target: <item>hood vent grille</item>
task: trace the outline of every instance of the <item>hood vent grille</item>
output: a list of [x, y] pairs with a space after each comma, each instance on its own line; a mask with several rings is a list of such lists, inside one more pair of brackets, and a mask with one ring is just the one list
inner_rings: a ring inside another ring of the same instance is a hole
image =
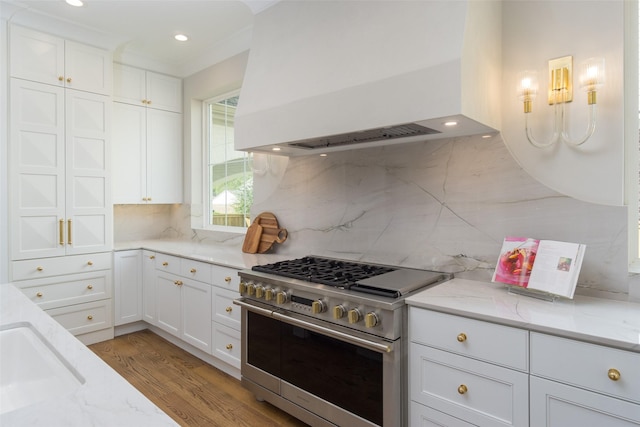
[[402, 138], [441, 133], [439, 131], [413, 123], [380, 128], [356, 132], [352, 132], [330, 136], [314, 138], [288, 143], [287, 145], [300, 148], [309, 149], [320, 149], [366, 143], [384, 140], [392, 140], [398, 138]]

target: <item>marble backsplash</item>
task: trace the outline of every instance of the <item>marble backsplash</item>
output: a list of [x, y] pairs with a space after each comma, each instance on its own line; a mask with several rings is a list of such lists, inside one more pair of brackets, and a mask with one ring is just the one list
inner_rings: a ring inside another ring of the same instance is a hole
[[[297, 256], [311, 254], [452, 272], [463, 278], [490, 280], [504, 237], [510, 235], [584, 243], [587, 249], [576, 293], [626, 299], [631, 287], [638, 289], [627, 271], [627, 208], [596, 205], [572, 199], [547, 188], [529, 176], [513, 159], [499, 135], [488, 139], [478, 136], [405, 144], [332, 153], [325, 157], [313, 156], [292, 158], [258, 155], [255, 162], [253, 215], [263, 211], [275, 212], [281, 226], [289, 230], [289, 240], [275, 248], [278, 254]], [[122, 241], [146, 238], [181, 238], [228, 245], [231, 250], [239, 250], [244, 236], [191, 229], [191, 213], [188, 205], [115, 206], [115, 241]]]

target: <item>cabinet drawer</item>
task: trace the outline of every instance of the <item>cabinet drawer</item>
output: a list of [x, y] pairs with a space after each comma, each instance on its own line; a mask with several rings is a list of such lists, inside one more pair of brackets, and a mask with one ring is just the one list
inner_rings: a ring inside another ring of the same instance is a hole
[[410, 391], [412, 400], [445, 413], [451, 414], [472, 424], [486, 426], [528, 426], [528, 378], [527, 374], [414, 343], [410, 343]]
[[155, 257], [155, 261], [156, 269], [168, 272], [177, 275], [181, 275], [181, 258], [173, 256], [160, 253], [156, 253]]
[[27, 280], [49, 277], [68, 274], [81, 273], [109, 269], [112, 267], [112, 252], [106, 252], [104, 253], [99, 253], [47, 258], [34, 259], [15, 261], [11, 263], [12, 269], [12, 281]]
[[227, 289], [238, 291], [239, 285], [240, 280], [238, 274], [238, 270], [232, 268], [224, 267], [217, 265], [212, 265], [213, 279], [212, 285]]
[[414, 307], [409, 307], [409, 335], [411, 341], [438, 348], [492, 363], [524, 371], [528, 370], [528, 353], [529, 346], [528, 331], [520, 329], [467, 318], [426, 310]]
[[212, 273], [211, 264], [206, 263], [189, 259], [181, 259], [181, 275], [204, 283], [211, 284], [212, 278]]
[[[640, 354], [553, 336], [531, 332], [531, 374], [544, 377], [620, 398], [640, 403]], [[617, 381], [609, 378], [610, 369], [613, 376], [616, 370], [621, 375]]]
[[236, 330], [215, 322], [212, 322], [213, 338], [213, 346], [212, 355], [224, 361], [234, 367], [240, 370], [241, 345], [240, 332]]
[[241, 324], [241, 308], [233, 304], [233, 300], [239, 297], [238, 292], [214, 287], [213, 290], [213, 313], [212, 320], [230, 327], [237, 330], [240, 330]]
[[440, 427], [444, 426], [451, 427], [473, 427], [473, 425], [449, 415], [412, 401], [410, 404], [410, 427]]
[[103, 270], [90, 273], [86, 273], [50, 278], [25, 281], [15, 283], [28, 298], [45, 310], [53, 308], [99, 300], [111, 297], [111, 270]]
[[113, 326], [111, 306], [112, 300], [102, 300], [94, 302], [47, 310], [46, 312], [65, 328], [74, 335], [80, 335], [86, 333], [108, 328]]

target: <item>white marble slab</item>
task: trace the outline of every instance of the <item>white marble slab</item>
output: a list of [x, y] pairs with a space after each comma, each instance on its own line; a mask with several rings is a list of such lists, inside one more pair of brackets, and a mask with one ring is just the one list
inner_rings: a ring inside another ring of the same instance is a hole
[[26, 297], [11, 284], [0, 284], [0, 324], [5, 325], [21, 322], [30, 322], [73, 368], [84, 378], [85, 382], [69, 393], [9, 412], [0, 415], [0, 426], [5, 427], [45, 426], [50, 427], [88, 426], [105, 427], [125, 426], [148, 427], [177, 426], [174, 421], [112, 369], [84, 345]]
[[[524, 296], [510, 294], [505, 285], [495, 283], [461, 279], [455, 279], [425, 290], [406, 299], [409, 305], [523, 328], [620, 348], [640, 352], [640, 304], [636, 303], [583, 296], [576, 296], [573, 300], [559, 299], [552, 302]], [[433, 327], [433, 325], [424, 325], [424, 327]]]

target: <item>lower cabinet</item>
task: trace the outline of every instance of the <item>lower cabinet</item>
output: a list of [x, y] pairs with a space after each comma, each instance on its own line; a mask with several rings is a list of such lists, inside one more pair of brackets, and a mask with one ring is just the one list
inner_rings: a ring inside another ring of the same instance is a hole
[[[240, 333], [241, 325], [241, 308], [233, 304], [233, 300], [239, 297], [238, 288], [237, 271], [232, 269], [218, 266], [213, 266], [213, 285], [212, 304], [213, 308], [211, 321], [213, 334], [212, 339], [212, 354], [237, 369], [240, 369], [241, 345]], [[232, 278], [236, 278], [235, 282]]]
[[409, 392], [410, 396], [409, 423], [410, 427], [441, 426], [497, 426], [576, 427], [594, 426], [623, 427], [640, 427], [640, 354], [584, 342], [418, 308], [409, 307]]
[[116, 299], [114, 306], [115, 311], [114, 322], [115, 326], [121, 325], [137, 321], [142, 320], [142, 280], [141, 259], [142, 255], [139, 250], [131, 250], [127, 251], [119, 251], [114, 253], [114, 294]]

